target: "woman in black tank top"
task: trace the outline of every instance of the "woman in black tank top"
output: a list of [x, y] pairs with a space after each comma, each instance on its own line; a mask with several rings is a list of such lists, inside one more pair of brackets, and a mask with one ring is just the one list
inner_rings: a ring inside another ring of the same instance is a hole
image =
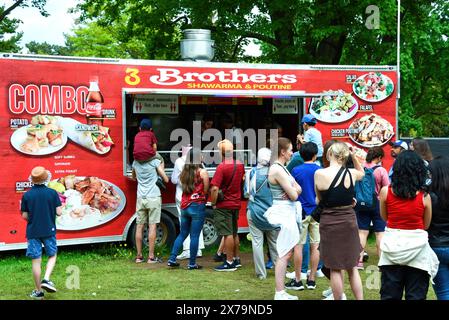
[[[354, 182], [362, 179], [364, 175], [364, 170], [353, 153], [344, 142], [335, 142], [329, 149], [326, 156], [331, 165], [327, 168], [316, 171], [315, 176], [315, 187], [318, 192], [317, 196], [324, 206], [320, 222], [320, 255], [325, 266], [330, 269], [331, 286], [333, 294], [335, 300], [345, 299], [342, 270], [346, 270], [349, 276], [352, 290], [357, 300], [363, 300], [363, 292], [362, 283], [357, 268], [359, 258], [362, 248], [360, 242], [356, 217], [353, 209], [354, 201]], [[356, 169], [349, 169], [345, 167], [346, 161], [350, 155]], [[329, 176], [332, 182], [329, 184]]]
[[[326, 203], [326, 207], [339, 207], [352, 205], [354, 200], [355, 195], [354, 190], [354, 185], [351, 173], [350, 173], [349, 169], [345, 168], [343, 172], [340, 182], [336, 185], [328, 195]], [[345, 182], [346, 176], [349, 176], [350, 183], [349, 187], [345, 187]], [[321, 194], [325, 193], [322, 190]]]

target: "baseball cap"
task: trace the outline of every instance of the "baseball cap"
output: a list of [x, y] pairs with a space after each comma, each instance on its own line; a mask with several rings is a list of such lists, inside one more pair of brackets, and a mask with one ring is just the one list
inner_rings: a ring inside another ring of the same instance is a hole
[[304, 115], [301, 121], [301, 123], [311, 123], [315, 124], [317, 123], [317, 119], [312, 115], [311, 114], [308, 114]]
[[390, 142], [390, 145], [394, 148], [401, 147], [406, 150], [410, 149], [408, 147], [408, 146], [407, 142], [406, 142], [402, 140], [398, 140], [394, 142]]
[[150, 119], [143, 119], [140, 124], [140, 128], [143, 129], [147, 130], [152, 128], [152, 123]]

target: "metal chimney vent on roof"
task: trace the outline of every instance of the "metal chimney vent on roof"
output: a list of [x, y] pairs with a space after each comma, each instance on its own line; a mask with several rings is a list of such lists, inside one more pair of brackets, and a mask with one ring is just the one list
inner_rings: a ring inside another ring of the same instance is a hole
[[211, 38], [211, 31], [204, 29], [187, 29], [183, 31], [184, 38], [181, 42], [180, 46], [181, 52], [181, 58], [186, 61], [211, 61], [214, 56], [214, 42]]

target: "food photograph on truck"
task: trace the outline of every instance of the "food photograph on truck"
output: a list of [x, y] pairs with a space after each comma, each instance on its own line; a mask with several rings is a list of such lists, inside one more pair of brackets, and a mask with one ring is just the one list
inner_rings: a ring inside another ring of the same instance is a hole
[[[255, 300], [397, 300], [426, 300], [444, 299], [446, 285], [439, 270], [445, 236], [436, 231], [444, 223], [442, 194], [449, 189], [444, 183], [447, 136], [446, 80], [434, 74], [435, 59], [427, 47], [447, 45], [433, 38], [418, 52], [432, 61], [432, 67], [409, 51], [395, 55], [396, 24], [394, 6], [383, 12], [378, 27], [375, 14], [368, 20], [366, 4], [324, 2], [252, 1], [245, 2], [127, 1], [78, 0], [65, 2], [45, 1], [8, 1], [0, 6], [0, 29], [9, 35], [0, 39], [0, 146], [2, 158], [0, 192], [1, 213], [0, 236], [0, 300], [226, 300], [239, 302], [239, 314], [274, 314], [270, 304], [241, 302]], [[42, 21], [39, 33], [65, 29], [63, 46], [35, 40], [17, 42], [29, 33], [18, 28], [32, 18], [24, 10], [32, 10], [43, 19], [59, 18], [54, 27]], [[432, 5], [419, 5], [419, 15], [438, 33], [437, 20], [449, 13], [440, 0]], [[197, 309], [189, 302], [176, 309], [176, 315], [207, 315], [219, 312], [207, 307]], [[397, 3], [406, 20], [416, 7]], [[428, 34], [411, 39], [408, 30], [402, 44], [414, 43]], [[72, 27], [64, 27], [61, 21], [69, 22], [75, 14]], [[10, 13], [23, 13], [23, 22]], [[65, 8], [65, 15], [55, 13], [56, 8]], [[420, 88], [422, 78], [428, 84]]]

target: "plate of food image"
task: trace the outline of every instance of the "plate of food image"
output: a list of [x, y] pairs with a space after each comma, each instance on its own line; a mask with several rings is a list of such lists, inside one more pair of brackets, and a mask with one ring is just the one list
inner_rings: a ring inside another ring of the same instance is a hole
[[365, 101], [370, 102], [379, 102], [384, 100], [392, 94], [394, 90], [394, 85], [392, 80], [387, 76], [379, 72], [370, 72], [367, 74], [363, 75], [356, 79], [353, 85], [353, 90], [357, 97]]
[[67, 136], [59, 122], [60, 117], [45, 115], [37, 115], [32, 117], [31, 122], [29, 125], [21, 127], [13, 132], [10, 139], [11, 145], [18, 151], [27, 155], [40, 156], [54, 153], [62, 149], [67, 144]]
[[347, 93], [342, 90], [332, 91], [326, 92], [327, 94], [319, 98], [312, 98], [309, 108], [309, 112], [318, 120], [323, 122], [332, 123], [337, 123], [346, 121], [351, 118], [357, 113], [358, 109], [358, 103], [351, 93]]
[[122, 190], [112, 183], [106, 181], [94, 176], [89, 176], [85, 177], [72, 175], [68, 175], [49, 182], [48, 187], [57, 191], [62, 203], [62, 215], [57, 217], [56, 224], [58, 230], [80, 230], [95, 227], [101, 225], [110, 221], [119, 215], [124, 209], [126, 202], [126, 198]]
[[394, 129], [392, 125], [386, 120], [376, 114], [372, 113], [361, 117], [354, 120], [351, 124], [348, 129], [348, 133], [351, 140], [357, 144], [364, 147], [368, 147], [381, 146], [387, 143], [394, 135]]

